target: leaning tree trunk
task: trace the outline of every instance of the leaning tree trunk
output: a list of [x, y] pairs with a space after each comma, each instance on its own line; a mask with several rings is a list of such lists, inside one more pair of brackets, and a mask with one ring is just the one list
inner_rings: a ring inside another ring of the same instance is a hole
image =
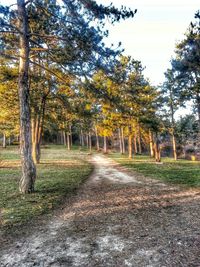
[[29, 101], [30, 99], [28, 79], [29, 59], [29, 51], [28, 28], [28, 17], [26, 12], [25, 1], [23, 0], [17, 0], [18, 14], [18, 24], [20, 32], [19, 55], [20, 55], [19, 64], [19, 71], [18, 86], [20, 110], [20, 147], [22, 170], [22, 175], [20, 181], [19, 188], [22, 193], [30, 193], [34, 191], [34, 185], [36, 177], [36, 168], [32, 158], [31, 133], [30, 110], [30, 105]]

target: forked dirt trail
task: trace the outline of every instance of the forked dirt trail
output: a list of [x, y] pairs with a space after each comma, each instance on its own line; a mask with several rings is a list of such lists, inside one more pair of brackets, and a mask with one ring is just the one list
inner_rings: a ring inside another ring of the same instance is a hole
[[103, 156], [95, 156], [91, 159], [95, 165], [95, 171], [88, 181], [79, 191], [77, 195], [73, 200], [63, 211], [60, 216], [53, 219], [36, 233], [28, 237], [20, 240], [7, 250], [1, 251], [0, 266], [15, 266], [20, 267], [39, 266], [44, 267], [49, 266], [53, 267], [62, 266], [96, 267], [100, 266], [104, 267], [108, 266], [119, 267], [127, 266], [134, 267], [176, 267], [180, 266], [191, 267], [200, 266], [200, 190], [196, 189], [192, 190], [169, 186], [133, 173], [128, 173], [111, 160]]

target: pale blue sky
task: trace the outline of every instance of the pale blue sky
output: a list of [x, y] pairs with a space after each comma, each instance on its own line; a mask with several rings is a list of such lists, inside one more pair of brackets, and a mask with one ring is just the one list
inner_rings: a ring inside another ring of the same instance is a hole
[[[138, 11], [134, 18], [118, 23], [113, 26], [108, 22], [107, 25], [110, 32], [109, 39], [105, 42], [112, 43], [117, 43], [121, 41], [126, 54], [130, 55], [134, 58], [142, 61], [143, 66], [146, 66], [145, 75], [156, 85], [163, 81], [164, 77], [163, 74], [170, 65], [169, 62], [174, 51], [176, 41], [184, 39], [184, 33], [192, 20], [194, 19], [194, 14], [200, 7], [200, 0], [111, 0], [97, 0], [98, 3], [103, 3], [104, 5], [108, 5], [112, 2], [116, 6], [120, 7], [122, 5], [129, 7], [133, 9], [138, 9]], [[5, 4], [16, 3], [16, 0], [0, 0], [0, 2]]]
[[[184, 39], [184, 34], [190, 23], [194, 19], [194, 15], [197, 10], [200, 9], [200, 0], [121, 0], [112, 0], [113, 4], [118, 7], [122, 5], [129, 7], [133, 9], [138, 9], [138, 11], [134, 18], [119, 23], [114, 26], [108, 25], [110, 32], [109, 41], [115, 43], [122, 41], [123, 46], [126, 54], [130, 55], [136, 59], [141, 60], [144, 66], [146, 66], [145, 74], [155, 85], [163, 81], [164, 77], [163, 74], [170, 65], [169, 62], [174, 52], [176, 41]], [[109, 4], [111, 0], [97, 0], [98, 3]]]

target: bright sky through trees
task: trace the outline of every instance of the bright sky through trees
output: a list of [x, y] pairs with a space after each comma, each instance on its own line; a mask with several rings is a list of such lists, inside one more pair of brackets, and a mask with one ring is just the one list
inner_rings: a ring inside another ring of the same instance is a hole
[[155, 85], [156, 84], [163, 82], [164, 76], [163, 74], [170, 65], [169, 62], [174, 51], [176, 42], [184, 38], [184, 34], [190, 23], [194, 18], [194, 14], [200, 7], [200, 2], [197, 0], [127, 0], [121, 0], [98, 0], [99, 3], [108, 3], [112, 2], [115, 6], [119, 6], [123, 5], [135, 9], [135, 8], [139, 10], [133, 19], [122, 21], [114, 26], [109, 26], [110, 32], [109, 40], [114, 43], [121, 41], [126, 53], [134, 58], [141, 61], [146, 68], [145, 73]]
[[[174, 51], [176, 42], [181, 40], [184, 38], [184, 34], [189, 24], [194, 18], [194, 14], [200, 7], [198, 0], [118, 0], [97, 0], [98, 3], [107, 4], [109, 5], [111, 2], [116, 6], [120, 7], [122, 5], [139, 10], [133, 19], [121, 21], [113, 26], [108, 23], [107, 27], [110, 29], [110, 36], [106, 42], [117, 44], [118, 42], [122, 42], [122, 45], [125, 50], [125, 53], [142, 62], [143, 66], [146, 66], [145, 74], [154, 84], [158, 84], [164, 80], [164, 74], [163, 74], [170, 65], [169, 63]], [[16, 0], [1, 0], [1, 3], [7, 5], [16, 3]]]

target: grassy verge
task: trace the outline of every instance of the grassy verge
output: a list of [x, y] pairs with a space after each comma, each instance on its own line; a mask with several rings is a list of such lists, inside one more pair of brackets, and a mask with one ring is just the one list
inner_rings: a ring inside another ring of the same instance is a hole
[[113, 153], [108, 156], [129, 169], [132, 169], [149, 177], [176, 184], [180, 184], [193, 187], [200, 187], [200, 162], [194, 161], [181, 160], [175, 161], [169, 158], [162, 158], [162, 164], [156, 164], [155, 161], [147, 156], [135, 156], [134, 159], [128, 159], [126, 155], [121, 155], [117, 153]]
[[42, 150], [42, 161], [37, 167], [36, 193], [28, 195], [21, 195], [18, 191], [18, 184], [20, 176], [20, 164], [18, 151], [17, 147], [0, 150], [0, 184], [1, 182], [0, 191], [0, 223], [1, 229], [7, 229], [24, 224], [28, 222], [42, 214], [49, 213], [61, 204], [64, 198], [78, 188], [83, 181], [91, 174], [92, 167], [86, 160], [86, 156], [83, 152], [80, 157], [78, 150], [73, 150], [72, 152], [68, 152], [65, 148], [60, 146], [58, 147], [53, 146]]

